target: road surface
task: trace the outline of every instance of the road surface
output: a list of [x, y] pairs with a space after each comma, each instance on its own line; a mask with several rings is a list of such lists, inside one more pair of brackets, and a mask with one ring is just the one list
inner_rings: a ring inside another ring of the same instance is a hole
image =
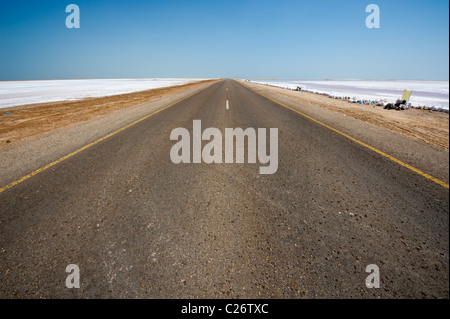
[[[224, 80], [72, 156], [44, 171], [0, 193], [0, 297], [5, 298], [382, 298], [428, 297], [449, 298], [449, 256], [448, 189], [307, 118], [295, 113], [231, 80]], [[169, 152], [176, 142], [169, 139], [174, 128], [186, 128], [192, 132], [193, 120], [202, 120], [202, 128], [270, 128], [279, 128], [279, 164], [277, 172], [271, 175], [259, 175], [260, 164], [173, 164]], [[68, 264], [76, 264], [80, 270], [80, 289], [68, 289], [65, 284]], [[376, 264], [380, 270], [380, 289], [366, 288], [366, 266]]]

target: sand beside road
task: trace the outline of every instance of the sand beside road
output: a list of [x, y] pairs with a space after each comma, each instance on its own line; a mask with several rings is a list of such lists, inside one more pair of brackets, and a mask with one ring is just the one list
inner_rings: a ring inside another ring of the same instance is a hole
[[[264, 91], [274, 93], [282, 93], [302, 103], [307, 103], [349, 116], [366, 122], [431, 144], [437, 146], [449, 149], [449, 114], [440, 112], [417, 109], [412, 109], [403, 111], [387, 110], [380, 106], [364, 105], [350, 103], [345, 100], [334, 99], [323, 95], [305, 92], [292, 91], [287, 89], [264, 85], [251, 83], [252, 87], [264, 88]], [[249, 85], [246, 81], [244, 84]]]
[[[153, 101], [168, 95], [177, 93], [187, 89], [196, 87], [209, 81], [203, 81], [184, 85], [98, 98], [92, 98], [76, 101], [56, 102], [21, 106], [2, 109], [0, 114], [13, 113], [9, 115], [0, 116], [0, 149], [16, 145], [37, 135], [55, 130], [63, 127], [93, 119], [146, 102]], [[252, 86], [260, 87], [269, 92], [281, 93], [297, 100], [302, 103], [307, 103], [357, 119], [431, 144], [442, 148], [449, 149], [449, 114], [432, 111], [428, 111], [417, 109], [412, 109], [405, 111], [388, 111], [379, 106], [355, 104], [317, 94], [295, 91], [252, 83]]]
[[[162, 107], [166, 106], [203, 88], [211, 85], [220, 80], [212, 80], [178, 86], [120, 95], [76, 101], [72, 101], [20, 106], [2, 110], [1, 115], [11, 111], [10, 115], [0, 116], [0, 179], [4, 185], [69, 153]], [[409, 164], [445, 182], [448, 182], [449, 114], [413, 109], [406, 111], [388, 111], [380, 107], [353, 104], [319, 95], [251, 83], [242, 81], [237, 81], [242, 84], [297, 109], [302, 112]]]
[[176, 86], [148, 90], [139, 92], [96, 98], [91, 98], [80, 100], [34, 104], [1, 109], [0, 114], [13, 113], [8, 115], [0, 116], [0, 149], [8, 148], [21, 143], [43, 133], [47, 133], [70, 125], [101, 117], [111, 113], [144, 103], [155, 101], [164, 97], [197, 87], [215, 80], [208, 80]]

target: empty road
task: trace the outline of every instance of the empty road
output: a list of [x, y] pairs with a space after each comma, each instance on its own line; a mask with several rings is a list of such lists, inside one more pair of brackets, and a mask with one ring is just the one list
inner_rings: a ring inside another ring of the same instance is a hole
[[[5, 298], [404, 298], [449, 298], [449, 206], [448, 189], [373, 151], [230, 80], [223, 80], [105, 139], [26, 180], [0, 193], [0, 297]], [[186, 163], [174, 164], [169, 156], [175, 142], [169, 138], [174, 128], [186, 128], [192, 134], [193, 120], [201, 120], [202, 129], [217, 128], [223, 133], [226, 128], [278, 128], [278, 168], [275, 174], [263, 175], [259, 173], [260, 163], [226, 164]], [[81, 288], [66, 289], [66, 268], [70, 263], [79, 266]], [[366, 266], [376, 264], [380, 270], [380, 289], [366, 288]]]

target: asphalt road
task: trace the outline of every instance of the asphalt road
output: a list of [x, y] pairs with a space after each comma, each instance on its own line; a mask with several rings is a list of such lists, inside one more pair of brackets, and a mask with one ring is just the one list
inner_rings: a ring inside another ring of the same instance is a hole
[[[364, 298], [449, 297], [449, 201], [447, 189], [342, 136], [271, 101], [227, 79], [77, 154], [0, 194], [0, 298], [344, 298]], [[270, 128], [279, 128], [279, 169], [274, 175], [259, 175], [260, 164], [173, 164], [169, 153], [175, 142], [170, 140], [171, 130], [181, 127], [192, 131], [193, 120], [202, 120], [202, 128]], [[69, 263], [79, 265], [81, 279], [81, 289], [66, 289], [66, 267]], [[365, 284], [366, 266], [376, 264], [380, 270], [380, 289], [368, 289]]]

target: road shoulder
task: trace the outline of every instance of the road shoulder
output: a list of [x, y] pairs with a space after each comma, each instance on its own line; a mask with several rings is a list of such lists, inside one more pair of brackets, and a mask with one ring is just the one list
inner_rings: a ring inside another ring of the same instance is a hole
[[[296, 92], [284, 89], [256, 84], [239, 80], [235, 80], [241, 85], [294, 109], [352, 137], [404, 162], [430, 175], [443, 181], [448, 184], [449, 180], [449, 155], [448, 148], [441, 146], [434, 145], [430, 141], [425, 142], [426, 138], [431, 132], [423, 131], [420, 139], [391, 130], [385, 125], [377, 124], [371, 121], [372, 112], [366, 112], [366, 119], [353, 117], [325, 104], [312, 103], [309, 99], [303, 97], [303, 93]], [[448, 121], [448, 114], [436, 113], [445, 120], [446, 115]], [[394, 115], [399, 114], [403, 117], [409, 116], [396, 111]], [[447, 133], [441, 132], [446, 135], [448, 141], [448, 128]], [[293, 116], [300, 116], [300, 115], [293, 113]], [[320, 96], [325, 101], [326, 97]], [[416, 134], [421, 130], [416, 130]], [[386, 112], [390, 111], [380, 110]], [[414, 114], [413, 117], [418, 116]]]
[[[175, 88], [175, 90], [166, 88], [162, 91], [147, 97], [147, 102], [136, 104], [132, 103], [127, 104], [128, 95], [109, 97], [115, 100], [120, 99], [121, 107], [111, 110], [108, 114], [105, 109], [99, 113], [93, 113], [91, 117], [86, 117], [83, 121], [67, 122], [62, 126], [49, 131], [24, 137], [14, 144], [7, 147], [0, 148], [0, 187], [3, 187], [44, 166], [127, 125], [141, 118], [206, 88], [218, 81], [205, 81]], [[46, 121], [58, 121], [50, 116]], [[98, 98], [102, 104], [106, 101], [102, 98]], [[133, 93], [141, 94], [149, 91]]]

